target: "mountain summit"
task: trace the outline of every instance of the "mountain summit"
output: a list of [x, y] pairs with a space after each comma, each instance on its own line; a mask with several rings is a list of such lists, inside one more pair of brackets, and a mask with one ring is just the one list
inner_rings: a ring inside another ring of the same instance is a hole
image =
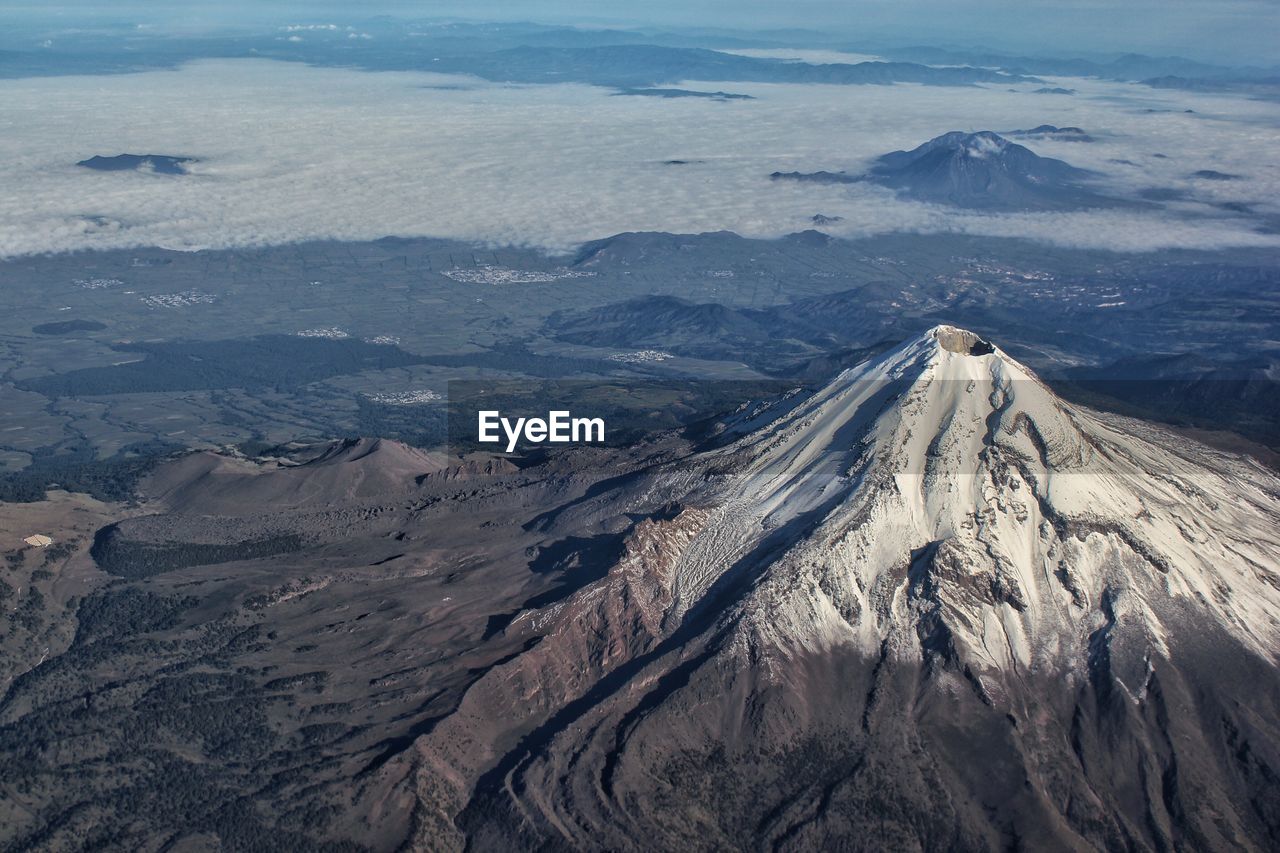
[[1275, 667], [1280, 646], [1280, 480], [1255, 464], [1189, 445], [1152, 428], [1067, 405], [999, 347], [964, 329], [940, 326], [844, 373], [823, 390], [777, 414], [750, 412], [750, 430], [729, 444], [581, 502], [559, 518], [584, 523], [665, 506], [635, 528], [606, 576], [549, 610], [524, 613], [505, 630], [538, 648], [480, 680], [469, 698], [430, 738], [428, 777], [468, 760], [449, 745], [479, 726], [483, 709], [541, 702], [548, 715], [481, 776], [456, 824], [478, 847], [511, 835], [548, 842], [586, 833], [606, 846], [724, 844], [745, 836], [804, 849], [855, 836], [876, 847], [1219, 848], [1262, 843], [1276, 834], [1275, 742], [1280, 693]]
[[[1280, 648], [1280, 593], [1273, 584], [1279, 540], [1273, 478], [1263, 470], [1195, 447], [1171, 447], [1168, 437], [1136, 422], [1112, 418], [1067, 405], [1020, 363], [972, 332], [940, 325], [879, 359], [852, 369], [776, 424], [728, 451], [741, 461], [741, 496], [752, 496], [753, 512], [734, 512], [726, 524], [777, 530], [816, 509], [823, 521], [798, 538], [796, 565], [818, 566], [812, 581], [821, 589], [843, 589], [839, 619], [799, 630], [850, 635], [871, 651], [887, 639], [903, 640], [921, 631], [920, 613], [909, 609], [876, 613], [866, 595], [908, 565], [935, 598], [949, 653], [982, 667], [1072, 666], [1089, 644], [1077, 611], [1105, 599], [1133, 605], [1128, 617], [1156, 637], [1172, 637], [1209, 622], [1265, 658]], [[794, 628], [822, 610], [807, 602], [794, 614]], [[769, 631], [779, 630], [782, 601], [770, 608]]]

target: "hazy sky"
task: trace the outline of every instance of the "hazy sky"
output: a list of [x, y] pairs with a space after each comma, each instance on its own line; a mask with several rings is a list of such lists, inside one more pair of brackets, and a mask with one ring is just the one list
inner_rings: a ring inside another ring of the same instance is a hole
[[122, 2], [38, 4], [20, 0], [3, 4], [0, 21], [51, 17], [69, 25], [108, 18], [145, 20], [158, 23], [215, 26], [337, 17], [348, 21], [385, 13], [404, 18], [450, 16], [487, 20], [523, 20], [590, 25], [615, 24], [676, 25], [738, 29], [798, 28], [815, 30], [842, 37], [912, 43], [982, 45], [1047, 54], [1135, 51], [1178, 54], [1229, 63], [1280, 64], [1280, 0], [937, 0], [580, 0], [381, 0], [357, 4], [327, 0], [225, 0], [219, 3], [164, 0], [126, 0]]

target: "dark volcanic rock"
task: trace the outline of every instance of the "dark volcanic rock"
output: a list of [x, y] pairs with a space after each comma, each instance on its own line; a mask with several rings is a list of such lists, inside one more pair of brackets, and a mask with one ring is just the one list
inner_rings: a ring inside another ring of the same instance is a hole
[[195, 162], [195, 158], [167, 155], [145, 154], [130, 154], [126, 153], [114, 156], [104, 156], [98, 155], [78, 162], [76, 165], [99, 171], [150, 171], [158, 174], [177, 175], [188, 175], [187, 163]]

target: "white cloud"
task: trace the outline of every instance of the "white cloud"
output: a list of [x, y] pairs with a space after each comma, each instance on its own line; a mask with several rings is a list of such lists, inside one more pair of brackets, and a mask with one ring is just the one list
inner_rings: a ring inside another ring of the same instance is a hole
[[750, 57], [817, 64], [853, 64], [871, 61], [883, 61], [881, 57], [870, 54], [831, 50], [780, 48], [760, 49], [719, 48], [720, 52]]
[[[1128, 191], [1155, 186], [1184, 187], [1215, 201], [1252, 201], [1275, 213], [1280, 192], [1280, 105], [1085, 80], [1063, 81], [1082, 93], [1074, 97], [1030, 94], [1032, 86], [981, 88], [688, 84], [754, 94], [758, 100], [726, 102], [610, 96], [606, 90], [578, 85], [510, 86], [428, 73], [375, 73], [254, 60], [202, 61], [175, 71], [88, 78], [60, 77], [0, 81], [0, 128], [0, 255], [145, 245], [191, 248], [237, 246], [328, 238], [361, 240], [387, 236], [438, 236], [562, 249], [625, 230], [699, 231], [729, 229], [750, 236], [776, 236], [805, 228], [815, 212], [844, 218], [828, 230], [854, 237], [896, 231], [947, 231], [1029, 237], [1059, 244], [1140, 250], [1168, 247], [1280, 246], [1280, 237], [1256, 233], [1248, 220], [1215, 214], [1207, 205], [1191, 205], [1200, 217], [1126, 211], [988, 216], [899, 201], [890, 192], [868, 185], [821, 186], [768, 180], [772, 170], [861, 170], [877, 153], [912, 146], [948, 129], [1015, 129], [1044, 123], [1079, 125], [1100, 139], [1094, 144], [1031, 141], [1034, 150], [1101, 171]], [[73, 165], [88, 156], [125, 152], [202, 157], [190, 176], [92, 172]], [[1192, 181], [1186, 176], [1201, 168], [1248, 175], [1243, 181]]]

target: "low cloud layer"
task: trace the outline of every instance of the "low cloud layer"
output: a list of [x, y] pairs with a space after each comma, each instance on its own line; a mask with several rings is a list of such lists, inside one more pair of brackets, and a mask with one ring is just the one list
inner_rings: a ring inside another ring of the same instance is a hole
[[[843, 219], [823, 229], [850, 237], [902, 231], [1022, 236], [1062, 245], [1132, 250], [1178, 247], [1280, 246], [1280, 236], [1257, 232], [1258, 220], [1225, 212], [1210, 203], [1247, 203], [1259, 212], [1280, 213], [1280, 105], [1214, 95], [1156, 91], [1133, 85], [1077, 80], [1051, 81], [1080, 92], [1074, 96], [1032, 94], [1036, 86], [969, 88], [685, 84], [752, 94], [756, 99], [725, 102], [616, 96], [586, 85], [506, 86], [446, 75], [366, 72], [249, 60], [198, 62], [176, 71], [102, 77], [35, 78], [0, 81], [5, 110], [0, 119], [0, 255], [155, 245], [177, 248], [231, 247], [327, 238], [361, 240], [388, 236], [437, 236], [562, 250], [628, 229], [691, 232], [727, 229], [749, 236], [776, 236], [804, 229], [814, 213]], [[917, 144], [947, 130], [1027, 128], [1044, 123], [1082, 126], [1097, 143], [1029, 141], [1035, 151], [1104, 173], [1114, 193], [1173, 187], [1194, 200], [1163, 211], [991, 216], [896, 200], [891, 192], [869, 185], [822, 186], [768, 180], [771, 171], [862, 170], [876, 154]], [[126, 152], [200, 157], [188, 176], [93, 172], [73, 165], [86, 157]], [[1213, 181], [1187, 177], [1202, 168], [1242, 175], [1243, 180]]]

